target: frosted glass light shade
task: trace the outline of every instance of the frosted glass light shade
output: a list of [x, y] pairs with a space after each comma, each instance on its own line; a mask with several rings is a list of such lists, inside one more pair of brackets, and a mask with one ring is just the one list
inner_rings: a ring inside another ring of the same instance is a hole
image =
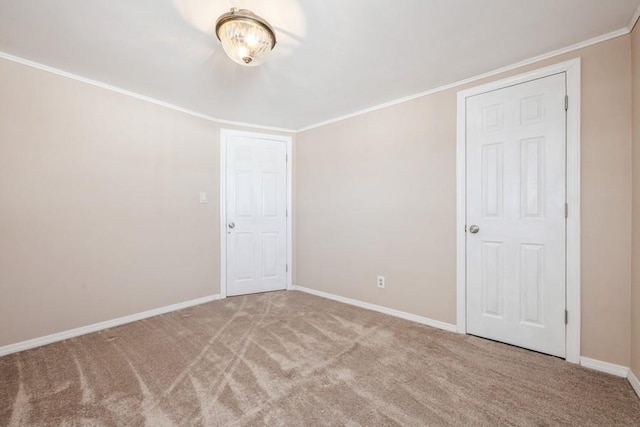
[[242, 9], [232, 8], [230, 12], [226, 13], [219, 17], [216, 23], [216, 34], [221, 43], [226, 54], [236, 63], [247, 66], [254, 66], [263, 63], [266, 57], [276, 44], [275, 34], [271, 26], [263, 19], [246, 9]]

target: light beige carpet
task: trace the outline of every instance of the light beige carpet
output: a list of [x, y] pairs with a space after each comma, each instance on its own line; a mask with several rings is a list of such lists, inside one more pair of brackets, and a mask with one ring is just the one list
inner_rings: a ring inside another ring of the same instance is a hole
[[0, 426], [222, 426], [245, 425], [291, 426], [482, 425], [640, 425], [640, 402], [626, 380], [584, 369], [554, 358], [470, 336], [461, 336], [298, 292], [289, 291], [226, 299], [0, 358]]

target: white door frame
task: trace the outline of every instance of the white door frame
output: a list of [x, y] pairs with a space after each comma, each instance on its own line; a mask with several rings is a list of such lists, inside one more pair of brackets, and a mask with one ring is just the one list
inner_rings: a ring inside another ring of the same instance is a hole
[[287, 156], [286, 169], [286, 193], [287, 214], [286, 221], [286, 241], [287, 251], [286, 258], [287, 262], [286, 283], [286, 288], [291, 290], [292, 284], [292, 243], [293, 245], [292, 233], [292, 136], [287, 136], [226, 129], [221, 129], [220, 138], [220, 298], [227, 298], [227, 242], [226, 237], [227, 229], [226, 206], [226, 175], [227, 171], [226, 158], [228, 138], [232, 136], [255, 137], [253, 138], [267, 139], [286, 143]]
[[566, 308], [568, 312], [568, 322], [566, 326], [566, 360], [573, 363], [580, 363], [580, 328], [581, 324], [580, 305], [580, 156], [581, 91], [580, 57], [572, 60], [458, 92], [457, 107], [457, 264], [457, 333], [466, 334], [466, 159], [466, 98], [473, 96], [556, 74], [566, 72], [568, 101], [567, 122], [566, 195], [569, 208], [566, 226]]

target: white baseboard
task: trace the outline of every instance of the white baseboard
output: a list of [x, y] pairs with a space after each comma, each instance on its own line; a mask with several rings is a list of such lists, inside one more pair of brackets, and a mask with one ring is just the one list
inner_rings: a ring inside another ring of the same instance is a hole
[[616, 376], [626, 378], [630, 372], [629, 368], [624, 366], [611, 363], [588, 358], [586, 357], [580, 357], [580, 365], [587, 368], [606, 373]]
[[630, 369], [628, 373], [627, 379], [638, 396], [640, 399], [640, 382], [631, 369]]
[[53, 334], [0, 347], [0, 356], [18, 352], [79, 336], [144, 319], [193, 306], [220, 299], [219, 294], [207, 296], [150, 310], [85, 326]]
[[292, 285], [290, 289], [300, 291], [329, 299], [351, 305], [389, 315], [418, 323], [452, 332], [456, 332], [457, 327], [455, 325], [440, 321], [435, 320], [390, 308], [332, 294], [296, 285]]

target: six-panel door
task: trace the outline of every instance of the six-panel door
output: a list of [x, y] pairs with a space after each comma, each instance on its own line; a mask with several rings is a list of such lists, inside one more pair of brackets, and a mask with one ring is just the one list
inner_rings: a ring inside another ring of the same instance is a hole
[[[467, 98], [467, 235], [467, 329], [468, 333], [563, 357], [565, 353], [565, 253], [566, 148], [565, 73], [548, 77]], [[471, 225], [477, 226], [477, 233], [468, 232]]]
[[228, 296], [286, 289], [286, 267], [287, 241], [286, 212], [287, 206], [286, 159], [287, 151], [285, 142], [255, 137], [228, 135], [227, 140], [226, 211], [227, 267], [227, 292]]

